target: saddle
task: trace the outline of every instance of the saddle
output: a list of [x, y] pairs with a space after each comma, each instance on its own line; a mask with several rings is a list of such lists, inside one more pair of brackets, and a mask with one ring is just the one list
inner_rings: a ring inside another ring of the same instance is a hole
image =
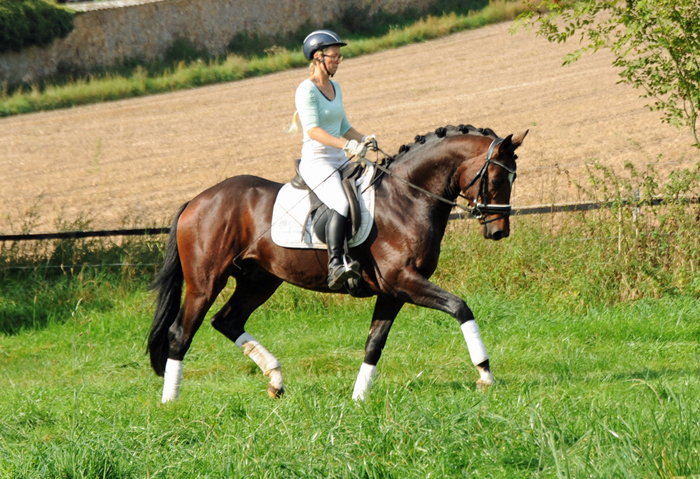
[[[360, 204], [356, 182], [365, 172], [366, 166], [357, 162], [350, 162], [340, 171], [341, 177], [341, 183], [349, 204], [349, 220], [351, 224], [351, 237], [356, 235], [362, 223]], [[299, 168], [301, 160], [297, 158], [294, 162], [296, 175], [290, 182], [291, 186], [296, 189], [307, 191], [311, 202], [311, 207], [308, 215], [312, 217], [313, 228], [318, 238], [325, 242], [325, 225], [327, 218], [324, 213], [328, 208], [307, 185], [300, 174]]]
[[[303, 184], [298, 177], [295, 182], [298, 186], [287, 183], [280, 189], [275, 200], [270, 231], [273, 242], [279, 246], [287, 248], [316, 249], [326, 249], [325, 226], [330, 217], [329, 210], [309, 189], [297, 189]], [[374, 222], [375, 187], [372, 182], [375, 177], [376, 169], [370, 164], [353, 171], [357, 167], [349, 168], [345, 189], [353, 192], [349, 202], [353, 211], [348, 216], [354, 223], [346, 228], [347, 234], [354, 233], [348, 240], [348, 247], [355, 247], [363, 243], [368, 237], [372, 229]], [[360, 175], [356, 182], [352, 180], [356, 175]], [[359, 217], [359, 227], [356, 225]]]

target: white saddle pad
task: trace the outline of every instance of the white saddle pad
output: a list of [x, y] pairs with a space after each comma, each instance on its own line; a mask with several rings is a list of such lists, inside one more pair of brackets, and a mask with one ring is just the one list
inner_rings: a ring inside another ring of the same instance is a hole
[[[319, 249], [327, 249], [326, 244], [320, 241], [313, 231], [311, 220], [308, 216], [311, 204], [307, 190], [300, 190], [293, 187], [289, 183], [284, 185], [278, 194], [273, 209], [271, 232], [273, 242], [280, 246], [290, 248]], [[348, 243], [349, 248], [357, 246], [367, 239], [373, 224], [375, 190], [369, 187], [375, 167], [369, 166], [362, 177], [356, 181], [360, 192], [359, 201], [361, 213], [361, 224], [356, 235]]]

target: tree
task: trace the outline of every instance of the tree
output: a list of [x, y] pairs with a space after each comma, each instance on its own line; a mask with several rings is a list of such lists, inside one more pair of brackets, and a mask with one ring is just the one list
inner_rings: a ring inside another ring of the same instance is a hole
[[18, 51], [31, 45], [44, 46], [51, 44], [56, 37], [65, 38], [73, 29], [73, 19], [74, 13], [53, 3], [42, 0], [0, 0], [0, 53], [8, 51]]
[[615, 57], [613, 65], [620, 68], [621, 81], [645, 91], [640, 97], [651, 99], [647, 107], [662, 114], [662, 121], [681, 127], [689, 127], [695, 139], [695, 147], [700, 148], [698, 117], [700, 110], [700, 0], [572, 0], [568, 2], [559, 0], [525, 0], [529, 10], [521, 15], [516, 22], [515, 30], [521, 25], [536, 28], [536, 33], [547, 38], [551, 42], [566, 42], [570, 39], [579, 37], [581, 48], [565, 56], [564, 65], [578, 60], [583, 52], [610, 49]]

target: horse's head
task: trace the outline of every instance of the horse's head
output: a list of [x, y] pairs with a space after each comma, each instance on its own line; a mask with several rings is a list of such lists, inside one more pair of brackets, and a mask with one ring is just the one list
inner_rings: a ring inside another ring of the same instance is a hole
[[487, 239], [499, 240], [509, 236], [510, 231], [509, 220], [511, 191], [517, 168], [515, 151], [522, 143], [529, 130], [513, 138], [512, 134], [502, 140], [498, 139], [491, 141], [487, 150], [480, 154], [475, 158], [469, 161], [470, 165], [462, 170], [459, 180], [460, 188], [474, 208], [474, 214], [479, 220], [482, 225], [483, 236]]

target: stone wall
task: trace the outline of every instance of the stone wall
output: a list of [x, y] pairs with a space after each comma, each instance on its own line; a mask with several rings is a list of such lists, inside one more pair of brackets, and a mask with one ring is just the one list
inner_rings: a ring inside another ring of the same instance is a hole
[[[47, 48], [30, 47], [18, 52], [0, 53], [0, 83], [35, 82], [56, 72], [60, 67], [82, 70], [117, 64], [128, 58], [143, 58], [151, 60], [161, 57], [177, 38], [184, 38], [214, 54], [222, 53], [236, 32], [245, 32], [266, 35], [282, 34], [295, 31], [307, 22], [317, 26], [338, 18], [349, 5], [366, 0], [115, 0], [69, 4], [77, 12], [74, 31], [64, 39], [58, 39]], [[371, 7], [396, 13], [411, 7], [422, 11], [436, 0], [374, 0]]]

